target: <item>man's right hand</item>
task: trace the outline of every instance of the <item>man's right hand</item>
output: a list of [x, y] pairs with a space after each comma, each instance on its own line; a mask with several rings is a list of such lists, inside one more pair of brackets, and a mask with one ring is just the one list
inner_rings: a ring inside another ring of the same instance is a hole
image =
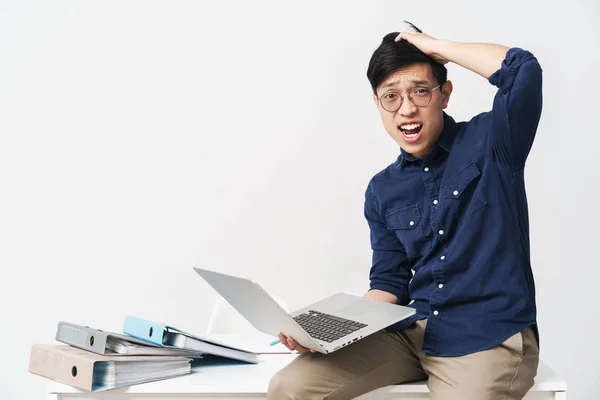
[[294, 350], [298, 352], [300, 354], [304, 354], [312, 352], [316, 352], [316, 351], [305, 347], [296, 342], [293, 338], [284, 336], [281, 332], [280, 334], [279, 332], [278, 337], [281, 343], [286, 346], [289, 350], [294, 351]]
[[363, 297], [368, 299], [385, 302], [393, 304], [398, 304], [398, 298], [394, 295], [388, 292], [380, 290], [374, 289], [373, 290], [369, 290]]

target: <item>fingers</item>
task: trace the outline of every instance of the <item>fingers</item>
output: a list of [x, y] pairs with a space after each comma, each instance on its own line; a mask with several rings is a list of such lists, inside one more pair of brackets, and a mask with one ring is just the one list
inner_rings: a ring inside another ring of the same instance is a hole
[[287, 337], [285, 336], [281, 333], [279, 333], [278, 336], [279, 339], [282, 344], [291, 351], [295, 350], [292, 348], [288, 342]]
[[297, 351], [301, 354], [305, 354], [311, 352], [311, 349], [309, 349], [297, 343], [294, 339], [290, 337], [290, 338], [287, 339], [289, 344], [294, 347], [295, 350]]
[[395, 39], [396, 43], [397, 42], [403, 39], [409, 41], [409, 42], [412, 40], [410, 40], [412, 36], [418, 33], [412, 28], [407, 28], [398, 35], [397, 36]]
[[297, 343], [293, 338], [289, 337], [289, 338], [284, 335], [280, 333], [279, 332], [278, 337], [282, 344], [284, 344], [290, 351], [294, 351], [294, 350], [301, 354], [305, 354], [311, 352], [315, 352], [314, 350], [310, 349], [307, 348]]

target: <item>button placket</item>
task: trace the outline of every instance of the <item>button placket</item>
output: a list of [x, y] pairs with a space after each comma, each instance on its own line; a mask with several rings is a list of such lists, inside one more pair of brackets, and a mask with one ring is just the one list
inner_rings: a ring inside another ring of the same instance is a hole
[[436, 185], [434, 174], [431, 166], [422, 165], [421, 175], [423, 183], [432, 205], [430, 209], [431, 210], [429, 222], [432, 229], [437, 225], [438, 214], [437, 213], [437, 207], [435, 207], [439, 201], [439, 189]]
[[[438, 286], [437, 284], [438, 289], [440, 289], [444, 288], [444, 283], [438, 282]], [[443, 261], [447, 258], [445, 257], [447, 256], [443, 255], [441, 257], [440, 255], [440, 260]]]
[[435, 288], [431, 294], [430, 303], [431, 307], [436, 309], [444, 304], [445, 300], [444, 291], [442, 290], [445, 286], [447, 284], [446, 279], [444, 272], [444, 264], [446, 257], [444, 247], [444, 252], [437, 260], [432, 267], [433, 279], [433, 283], [435, 284]]

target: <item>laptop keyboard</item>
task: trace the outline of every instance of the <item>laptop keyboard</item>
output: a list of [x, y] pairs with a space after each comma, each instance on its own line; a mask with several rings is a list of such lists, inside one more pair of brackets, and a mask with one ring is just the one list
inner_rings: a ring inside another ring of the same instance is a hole
[[306, 330], [313, 338], [330, 343], [343, 337], [367, 326], [368, 325], [312, 310], [307, 311], [309, 312], [294, 317], [294, 320]]

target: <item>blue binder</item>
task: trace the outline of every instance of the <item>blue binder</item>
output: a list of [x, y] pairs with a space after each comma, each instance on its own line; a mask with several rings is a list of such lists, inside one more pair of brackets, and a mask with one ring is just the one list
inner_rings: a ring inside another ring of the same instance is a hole
[[124, 333], [134, 337], [162, 347], [167, 347], [185, 349], [251, 363], [258, 363], [258, 354], [247, 350], [234, 347], [225, 343], [219, 342], [215, 340], [192, 335], [168, 325], [158, 323], [133, 316], [127, 316], [124, 323], [123, 328]]
[[165, 338], [165, 333], [169, 330], [173, 330], [177, 331], [175, 328], [162, 324], [132, 316], [127, 316], [123, 326], [123, 332], [129, 335], [148, 342], [161, 346], [170, 347], [175, 347], [166, 343]]

